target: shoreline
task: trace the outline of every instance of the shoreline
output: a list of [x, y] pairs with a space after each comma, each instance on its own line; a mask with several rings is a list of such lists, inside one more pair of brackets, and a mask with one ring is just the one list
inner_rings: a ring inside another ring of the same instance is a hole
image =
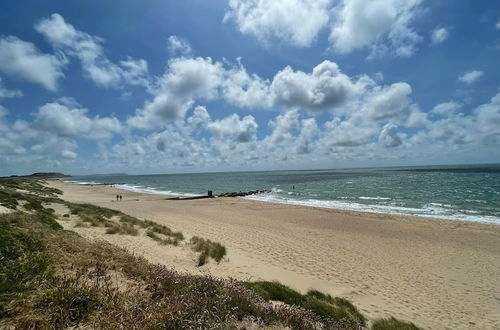
[[[470, 220], [478, 217], [470, 215], [462, 214], [462, 217], [454, 217], [443, 215], [414, 214], [395, 211], [391, 213], [389, 209], [381, 210], [372, 209], [378, 207], [378, 205], [363, 204], [366, 208], [350, 208], [346, 207], [342, 208], [337, 205], [330, 206], [320, 205], [316, 205], [298, 200], [291, 201], [287, 200], [267, 199], [259, 198], [260, 194], [256, 195], [243, 197], [240, 198], [259, 202], [283, 205], [290, 205], [314, 208], [357, 212], [373, 214], [404, 216], [451, 221], [458, 221], [470, 223], [475, 223], [493, 225], [500, 225], [500, 218], [492, 216], [480, 216], [481, 218], [477, 220]], [[153, 188], [136, 188], [125, 183], [95, 183], [75, 181], [57, 179], [57, 181], [86, 186], [98, 185], [111, 187], [117, 189], [135, 193], [157, 195], [162, 195], [166, 197], [188, 197], [201, 196], [196, 194], [156, 190]], [[315, 201], [326, 203], [338, 203], [338, 201], [320, 200]]]
[[[99, 235], [89, 230], [87, 238], [104, 239], [144, 256], [151, 261], [193, 273], [202, 273], [245, 280], [251, 279], [278, 280], [300, 291], [315, 288], [350, 300], [371, 318], [392, 316], [411, 321], [424, 328], [441, 329], [492, 329], [500, 327], [500, 279], [496, 278], [500, 271], [500, 227], [495, 225], [461, 221], [333, 209], [261, 202], [243, 198], [220, 198], [189, 201], [167, 201], [157, 195], [132, 192], [106, 186], [91, 186], [50, 180], [49, 185], [64, 190], [62, 198], [73, 202], [88, 203], [119, 210], [137, 217], [162, 223], [190, 235], [199, 235], [222, 243], [228, 247], [228, 260], [218, 265], [212, 264], [199, 268], [168, 248], [142, 244], [139, 237], [124, 237], [113, 235]], [[122, 202], [112, 201], [117, 192], [125, 197]]]

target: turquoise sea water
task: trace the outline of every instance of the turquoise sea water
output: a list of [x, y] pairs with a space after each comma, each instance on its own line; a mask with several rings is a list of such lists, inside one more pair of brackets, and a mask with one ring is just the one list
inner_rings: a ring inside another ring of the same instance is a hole
[[75, 177], [67, 180], [83, 184], [96, 183], [114, 183], [119, 188], [147, 193], [193, 195], [206, 194], [208, 190], [213, 190], [215, 194], [234, 191], [244, 191], [258, 189], [272, 189], [271, 193], [245, 197], [263, 201], [386, 213], [406, 214], [500, 224], [500, 164], [492, 165], [444, 166], [420, 167], [320, 170], [278, 171], [148, 175], [96, 176]]

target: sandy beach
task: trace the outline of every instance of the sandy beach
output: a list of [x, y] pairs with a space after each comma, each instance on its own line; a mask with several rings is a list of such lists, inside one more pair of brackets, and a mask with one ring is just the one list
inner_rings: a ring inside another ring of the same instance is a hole
[[[384, 214], [378, 214], [267, 203], [235, 198], [221, 198], [179, 201], [165, 200], [168, 196], [136, 193], [99, 185], [92, 186], [50, 181], [49, 185], [65, 191], [62, 198], [72, 202], [89, 203], [118, 210], [142, 219], [149, 219], [183, 232], [187, 237], [197, 235], [223, 243], [228, 249], [228, 258], [218, 265], [213, 262], [201, 268], [195, 267], [193, 252], [187, 247], [162, 246], [146, 237], [106, 235], [101, 228], [75, 228], [71, 221], [65, 221], [65, 227], [92, 239], [104, 239], [145, 257], [150, 261], [167, 265], [181, 271], [210, 274], [246, 280], [277, 280], [303, 292], [312, 288], [349, 299], [371, 318], [391, 315], [429, 329], [500, 329], [500, 226], [466, 222]], [[122, 201], [116, 202], [116, 194], [124, 196]]]

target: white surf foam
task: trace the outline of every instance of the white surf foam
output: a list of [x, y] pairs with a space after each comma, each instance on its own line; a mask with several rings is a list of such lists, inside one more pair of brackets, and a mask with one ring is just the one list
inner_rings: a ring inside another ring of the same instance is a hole
[[434, 203], [428, 204], [421, 208], [414, 208], [391, 205], [371, 205], [353, 202], [325, 200], [308, 199], [302, 200], [295, 199], [279, 196], [272, 193], [263, 194], [247, 196], [242, 198], [266, 202], [307, 206], [325, 208], [330, 208], [346, 210], [380, 213], [418, 216], [423, 217], [430, 217], [443, 219], [476, 222], [500, 225], [500, 217], [469, 214], [459, 212], [456, 210], [439, 206]]

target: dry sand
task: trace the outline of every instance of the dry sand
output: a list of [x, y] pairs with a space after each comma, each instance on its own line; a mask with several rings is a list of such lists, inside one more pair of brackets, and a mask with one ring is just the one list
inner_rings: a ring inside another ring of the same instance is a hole
[[[349, 299], [371, 318], [393, 315], [429, 329], [500, 329], [500, 226], [445, 220], [348, 211], [266, 203], [242, 199], [222, 198], [182, 201], [164, 200], [167, 196], [135, 193], [104, 186], [88, 186], [52, 181], [49, 185], [64, 190], [63, 199], [74, 202], [84, 202], [119, 210], [134, 216], [164, 224], [187, 235], [197, 235], [226, 244], [229, 259], [218, 265], [213, 263], [200, 268], [195, 268], [194, 255], [187, 246], [178, 248], [159, 245], [143, 236], [105, 235], [102, 230], [93, 228], [73, 228], [69, 221], [64, 225], [89, 238], [104, 239], [142, 255], [153, 262], [169, 265], [179, 270], [195, 273], [201, 272], [247, 280], [277, 280], [301, 291], [314, 288]], [[123, 195], [123, 201], [115, 202], [116, 193]]]

